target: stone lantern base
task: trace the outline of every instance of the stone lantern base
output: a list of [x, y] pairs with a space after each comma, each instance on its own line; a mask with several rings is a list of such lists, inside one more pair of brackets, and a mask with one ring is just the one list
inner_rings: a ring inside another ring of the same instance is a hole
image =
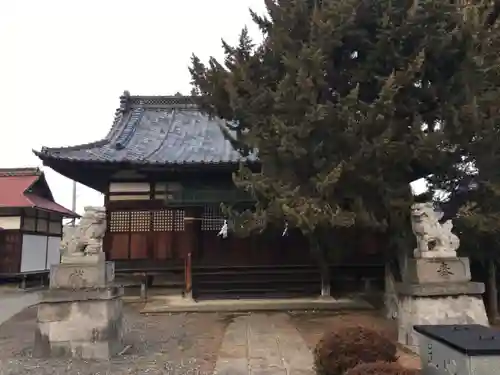
[[396, 285], [398, 297], [398, 341], [405, 345], [413, 351], [418, 353], [418, 336], [413, 327], [417, 325], [458, 324], [474, 324], [489, 325], [488, 319], [482, 297], [485, 289], [483, 283], [471, 282], [469, 262], [468, 258], [430, 258], [428, 259], [411, 259], [405, 276], [402, 283]]
[[113, 263], [101, 261], [96, 263], [64, 263], [52, 266], [50, 278], [50, 289], [43, 293], [38, 308], [37, 328], [35, 333], [34, 356], [41, 357], [56, 357], [65, 356], [89, 359], [108, 359], [120, 352], [123, 348], [122, 337], [122, 289], [111, 285], [114, 278], [114, 270]]

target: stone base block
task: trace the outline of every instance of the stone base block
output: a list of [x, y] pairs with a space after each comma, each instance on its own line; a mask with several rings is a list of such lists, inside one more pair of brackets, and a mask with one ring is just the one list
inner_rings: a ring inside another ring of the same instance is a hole
[[429, 283], [458, 282], [467, 282], [471, 280], [470, 266], [468, 257], [454, 258], [431, 258], [409, 259], [403, 281], [407, 283], [425, 284]]
[[94, 254], [86, 254], [82, 253], [68, 254], [70, 255], [65, 254], [61, 256], [61, 263], [72, 264], [89, 264], [89, 263], [93, 264], [98, 263], [105, 262], [105, 254], [102, 252]]
[[73, 263], [64, 263], [52, 265], [50, 272], [50, 289], [65, 288], [74, 289], [95, 287], [100, 288], [106, 287], [111, 282], [114, 280], [114, 262], [99, 262], [97, 263], [83, 263], [79, 264]]
[[108, 359], [120, 352], [123, 348], [122, 337], [122, 301], [120, 297], [120, 290], [116, 288], [96, 288], [89, 290], [72, 291], [68, 290], [50, 290], [43, 294], [38, 307], [37, 327], [35, 332], [34, 357], [56, 357], [65, 356], [89, 359]]
[[[400, 295], [398, 299], [398, 342], [407, 346], [416, 353], [418, 353], [418, 335], [413, 329], [413, 325], [459, 324], [479, 324], [489, 326], [488, 318], [481, 294], [470, 295], [457, 293], [454, 295], [431, 295], [425, 296], [418, 292], [413, 294]], [[480, 284], [478, 283], [468, 283], [471, 284]]]
[[481, 296], [485, 291], [484, 283], [474, 282], [459, 282], [455, 283], [410, 284], [402, 283], [396, 284], [396, 291], [399, 295], [421, 297], [441, 297], [465, 295]]
[[[108, 360], [117, 355], [123, 348], [123, 344], [115, 342], [73, 342], [69, 341], [65, 342], [56, 342], [40, 344], [36, 345], [37, 339], [35, 335], [35, 347], [33, 355], [38, 358], [55, 358], [68, 357], [84, 359], [104, 360]], [[37, 342], [42, 342], [45, 340], [42, 336]]]

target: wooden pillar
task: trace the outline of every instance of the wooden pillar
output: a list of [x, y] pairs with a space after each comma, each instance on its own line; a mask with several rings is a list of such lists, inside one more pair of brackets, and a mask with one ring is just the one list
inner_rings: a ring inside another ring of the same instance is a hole
[[185, 209], [184, 224], [184, 247], [183, 251], [184, 257], [184, 275], [185, 283], [184, 294], [185, 298], [192, 298], [192, 290], [193, 286], [192, 279], [192, 264], [194, 260], [196, 260], [199, 254], [198, 250], [199, 248], [199, 233], [201, 229], [201, 209], [198, 207], [189, 207]]
[[488, 302], [489, 318], [491, 323], [495, 323], [498, 317], [498, 292], [497, 288], [496, 267], [496, 260], [492, 259], [488, 261], [488, 283], [487, 287], [488, 295]]
[[366, 295], [367, 294], [371, 293], [372, 289], [372, 278], [368, 277], [364, 278], [362, 278], [363, 284], [363, 291]]
[[140, 294], [141, 300], [147, 300], [148, 289], [147, 274], [145, 273], [141, 273], [141, 279]]

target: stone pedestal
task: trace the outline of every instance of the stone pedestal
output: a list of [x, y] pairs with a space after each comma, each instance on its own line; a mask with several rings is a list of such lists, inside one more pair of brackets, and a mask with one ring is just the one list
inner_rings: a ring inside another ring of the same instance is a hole
[[50, 275], [50, 289], [67, 288], [74, 290], [85, 288], [105, 287], [114, 281], [114, 262], [103, 262], [91, 263], [85, 263], [77, 264], [63, 263], [51, 266]]
[[411, 259], [408, 264], [407, 272], [403, 278], [403, 282], [396, 285], [398, 297], [398, 341], [407, 346], [413, 351], [418, 352], [418, 336], [413, 329], [413, 325], [458, 324], [474, 324], [489, 325], [485, 308], [482, 297], [484, 290], [484, 284], [471, 282], [469, 262], [467, 258], [429, 258], [427, 259]]
[[52, 357], [67, 356], [88, 359], [108, 359], [122, 350], [122, 289], [111, 285], [114, 278], [114, 263], [100, 261], [96, 263], [63, 263], [52, 266], [50, 274], [50, 289], [43, 293], [38, 308], [38, 324], [35, 335], [34, 355], [40, 357]]
[[448, 282], [446, 283], [466, 282], [470, 281], [471, 277], [469, 259], [465, 257], [455, 257], [453, 258], [432, 258], [410, 259], [407, 262], [407, 268], [405, 273], [403, 276], [403, 282], [407, 284], [427, 284]]

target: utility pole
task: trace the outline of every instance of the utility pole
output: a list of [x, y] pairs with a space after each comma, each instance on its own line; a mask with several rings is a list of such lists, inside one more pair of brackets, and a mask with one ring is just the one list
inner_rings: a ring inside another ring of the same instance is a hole
[[[72, 211], [75, 212], [76, 212], [76, 200], [77, 186], [77, 182], [75, 181], [73, 181], [72, 202]], [[76, 218], [73, 218], [72, 222], [72, 226], [75, 227], [76, 225]]]

